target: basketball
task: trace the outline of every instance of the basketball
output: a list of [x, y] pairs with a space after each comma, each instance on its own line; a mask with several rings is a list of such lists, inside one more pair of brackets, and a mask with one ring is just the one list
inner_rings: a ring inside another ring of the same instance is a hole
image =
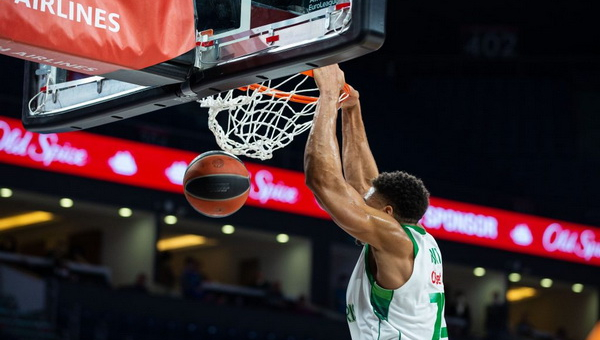
[[250, 184], [249, 173], [242, 161], [234, 155], [223, 151], [210, 151], [201, 154], [189, 164], [184, 175], [183, 185], [186, 199], [195, 210], [209, 217], [223, 217], [231, 215], [240, 209], [246, 201], [249, 194]]

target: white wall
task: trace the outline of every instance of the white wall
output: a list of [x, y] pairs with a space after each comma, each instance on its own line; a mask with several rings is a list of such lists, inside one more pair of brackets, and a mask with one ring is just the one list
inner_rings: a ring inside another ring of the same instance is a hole
[[261, 265], [261, 269], [265, 279], [270, 282], [279, 281], [284, 295], [291, 298], [296, 298], [303, 295], [310, 299], [311, 264], [312, 256], [310, 242], [290, 236], [295, 239], [286, 244], [281, 244], [273, 242], [248, 243], [229, 248], [230, 256], [230, 264], [237, 280], [237, 274], [239, 263], [245, 259], [258, 258]]
[[139, 217], [121, 225], [117, 225], [107, 226], [103, 229], [102, 264], [111, 268], [112, 274], [112, 282], [115, 287], [134, 284], [136, 276], [140, 273], [146, 274], [148, 284], [152, 283], [152, 278], [154, 274], [154, 258], [156, 231], [154, 218], [150, 215], [146, 217]]
[[273, 247], [265, 248], [261, 248], [259, 254], [263, 268], [264, 275], [267, 280], [277, 280], [281, 282], [284, 295], [292, 298], [296, 298], [302, 295], [310, 299], [311, 266], [312, 258], [310, 243], [306, 241], [304, 242], [296, 242], [289, 244], [274, 244]]

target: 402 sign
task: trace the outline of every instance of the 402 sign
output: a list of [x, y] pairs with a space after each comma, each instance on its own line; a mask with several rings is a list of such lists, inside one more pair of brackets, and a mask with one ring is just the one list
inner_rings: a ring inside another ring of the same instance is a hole
[[464, 26], [461, 30], [463, 52], [468, 56], [472, 58], [495, 59], [510, 59], [518, 56], [518, 28], [507, 26]]

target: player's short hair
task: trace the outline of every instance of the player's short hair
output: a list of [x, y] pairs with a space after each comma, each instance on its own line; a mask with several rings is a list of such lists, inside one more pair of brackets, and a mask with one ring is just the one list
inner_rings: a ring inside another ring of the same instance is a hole
[[374, 179], [372, 183], [377, 192], [382, 195], [387, 202], [394, 210], [394, 216], [399, 222], [410, 223], [416, 223], [423, 217], [428, 207], [430, 194], [420, 179], [412, 175], [402, 171], [396, 171], [392, 172], [384, 172]]

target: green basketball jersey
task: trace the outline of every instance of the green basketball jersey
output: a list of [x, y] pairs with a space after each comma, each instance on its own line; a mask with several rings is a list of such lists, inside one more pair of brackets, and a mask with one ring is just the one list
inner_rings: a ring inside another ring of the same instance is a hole
[[420, 226], [408, 225], [402, 225], [403, 228], [413, 242], [414, 250], [414, 267], [412, 275], [402, 287], [392, 290], [381, 288], [375, 281], [369, 269], [368, 256], [370, 249], [369, 245], [365, 245], [350, 279], [347, 291], [347, 304], [346, 313], [351, 335], [353, 340], [387, 340], [391, 339], [410, 340], [435, 340], [448, 338], [444, 316], [445, 302], [441, 253], [435, 239]]

